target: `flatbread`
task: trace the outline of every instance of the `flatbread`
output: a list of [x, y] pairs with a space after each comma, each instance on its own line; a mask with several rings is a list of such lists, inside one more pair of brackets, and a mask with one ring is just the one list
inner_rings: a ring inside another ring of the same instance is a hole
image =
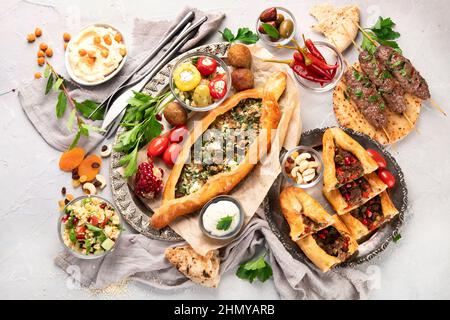
[[335, 45], [339, 52], [343, 52], [352, 42], [356, 37], [358, 33], [358, 26], [360, 19], [359, 7], [356, 5], [351, 5], [339, 7], [329, 4], [322, 4], [311, 7], [310, 14], [318, 20], [318, 24], [312, 26], [312, 29], [320, 33], [324, 34], [331, 44]]
[[[350, 98], [346, 98], [345, 91], [347, 87], [342, 78], [336, 86], [333, 93], [333, 109], [338, 123], [342, 126], [365, 134], [382, 144], [387, 145], [398, 141], [407, 136], [414, 128], [419, 117], [421, 109], [421, 99], [406, 93], [405, 98], [407, 106], [405, 113], [413, 125], [412, 127], [407, 119], [402, 115], [392, 112], [387, 108], [386, 112], [387, 118], [387, 125], [385, 128], [392, 141], [389, 141], [382, 129], [376, 129], [369, 123]], [[361, 70], [358, 61], [353, 65], [356, 69]]]
[[186, 245], [187, 246], [175, 247], [166, 249], [165, 256], [179, 271], [194, 282], [207, 287], [217, 287], [220, 280], [220, 276], [219, 272], [220, 262], [218, 256], [218, 250], [211, 250], [204, 256], [197, 254], [190, 246]]

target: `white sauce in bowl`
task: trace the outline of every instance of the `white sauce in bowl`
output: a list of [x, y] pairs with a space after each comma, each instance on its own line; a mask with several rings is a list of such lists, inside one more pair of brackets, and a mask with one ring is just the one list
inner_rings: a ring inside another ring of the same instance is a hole
[[[221, 200], [216, 202], [209, 205], [203, 213], [202, 222], [205, 230], [211, 234], [211, 235], [220, 237], [228, 234], [234, 231], [239, 224], [240, 220], [240, 209], [234, 202], [226, 200]], [[220, 220], [229, 216], [232, 220], [230, 225], [227, 230], [219, 230], [217, 227]]]

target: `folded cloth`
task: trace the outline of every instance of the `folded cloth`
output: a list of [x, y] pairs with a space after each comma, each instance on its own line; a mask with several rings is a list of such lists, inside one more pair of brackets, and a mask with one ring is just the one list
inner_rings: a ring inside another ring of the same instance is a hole
[[[183, 52], [197, 45], [207, 36], [218, 29], [221, 22], [225, 16], [223, 13], [205, 13], [196, 9], [187, 7], [172, 21], [150, 21], [135, 19], [134, 26], [131, 39], [124, 39], [132, 44], [127, 63], [117, 76], [111, 80], [101, 85], [93, 87], [82, 87], [71, 81], [62, 67], [56, 71], [65, 77], [71, 97], [80, 102], [87, 99], [99, 102], [103, 101], [125, 78], [129, 73], [133, 71], [155, 45], [192, 9], [195, 13], [195, 21], [206, 15], [208, 19], [199, 29], [198, 33], [179, 50]], [[60, 119], [56, 119], [55, 108], [57, 98], [55, 94], [44, 95], [45, 81], [32, 81], [19, 88], [19, 99], [23, 109], [34, 126], [48, 144], [61, 151], [65, 151], [73, 140], [76, 130], [70, 133], [66, 126], [70, 111], [66, 111], [65, 115]], [[81, 137], [79, 144], [87, 150], [91, 150], [104, 137], [98, 133], [91, 132], [89, 138]], [[37, 14], [42, 16], [44, 21], [51, 15], [55, 20], [64, 21], [64, 17], [51, 7], [41, 7]], [[45, 32], [53, 33], [57, 30], [65, 30], [62, 26], [53, 27]], [[150, 67], [152, 63], [136, 74], [132, 81], [138, 77]], [[33, 4], [21, 3], [21, 12], [27, 10], [27, 6], [33, 6]], [[99, 126], [102, 122], [86, 120], [91, 125]], [[51, 34], [55, 39], [62, 35]], [[39, 17], [34, 17], [36, 21], [40, 21]], [[164, 48], [157, 57], [163, 54]], [[9, 15], [14, 17], [13, 12]]]
[[[275, 286], [281, 299], [366, 299], [371, 289], [370, 282], [370, 275], [360, 270], [347, 268], [334, 269], [325, 274], [313, 266], [294, 259], [271, 230], [264, 216], [263, 210], [259, 208], [257, 213], [247, 225], [239, 237], [220, 251], [221, 263], [220, 274], [230, 271], [234, 272], [239, 264], [250, 259], [265, 246], [273, 271], [273, 278]], [[84, 286], [93, 289], [100, 289], [120, 282], [128, 278], [144, 283], [154, 288], [165, 290], [171, 290], [187, 288], [195, 284], [179, 272], [164, 257], [164, 250], [170, 246], [176, 246], [185, 245], [185, 242], [172, 243], [163, 241], [149, 239], [142, 235], [128, 234], [122, 236], [114, 251], [99, 260], [82, 260], [66, 252], [60, 253], [55, 259], [56, 265], [71, 274], [76, 266], [80, 269], [76, 274], [80, 283]]]

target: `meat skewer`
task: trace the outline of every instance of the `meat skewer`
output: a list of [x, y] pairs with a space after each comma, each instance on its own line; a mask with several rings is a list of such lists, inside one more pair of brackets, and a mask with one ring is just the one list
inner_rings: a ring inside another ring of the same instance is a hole
[[446, 116], [448, 115], [445, 112], [431, 97], [427, 82], [413, 66], [409, 59], [407, 59], [390, 47], [384, 46], [377, 43], [372, 38], [358, 23], [357, 26], [362, 33], [377, 47], [375, 54], [376, 59], [386, 66], [390, 70], [404, 90], [424, 100], [428, 100], [429, 99], [433, 106]]

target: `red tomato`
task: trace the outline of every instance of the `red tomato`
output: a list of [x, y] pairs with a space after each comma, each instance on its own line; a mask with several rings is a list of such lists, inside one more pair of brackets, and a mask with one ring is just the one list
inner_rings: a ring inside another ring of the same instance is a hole
[[169, 138], [171, 143], [178, 143], [184, 140], [185, 136], [186, 138], [189, 132], [187, 126], [183, 125], [180, 125], [175, 127], [171, 130]]
[[226, 77], [222, 74], [223, 75], [218, 75], [210, 81], [209, 86], [211, 97], [214, 99], [220, 99], [224, 97], [226, 95], [227, 91], [227, 84], [225, 78]]
[[205, 56], [203, 56], [198, 59], [196, 66], [201, 75], [206, 76], [207, 76], [215, 72], [218, 64], [216, 60], [210, 58]]
[[86, 230], [86, 227], [85, 226], [81, 226], [76, 228], [76, 238], [79, 239], [84, 239]]
[[373, 149], [368, 148], [367, 151], [369, 154], [376, 162], [380, 169], [381, 168], [386, 168], [387, 166], [386, 160], [383, 157], [380, 153]]
[[162, 160], [169, 166], [173, 166], [182, 148], [181, 145], [180, 145], [176, 143], [172, 143], [165, 151]]
[[152, 139], [147, 148], [147, 156], [150, 157], [154, 157], [162, 155], [167, 148], [170, 142], [169, 137], [168, 139], [167, 135], [163, 135]]
[[105, 227], [109, 220], [109, 218], [105, 218], [101, 225], [101, 227]]
[[97, 226], [98, 224], [98, 218], [96, 216], [92, 216], [91, 215], [90, 222], [93, 226]]
[[396, 182], [395, 178], [390, 171], [384, 168], [377, 170], [377, 173], [380, 179], [390, 188], [394, 187]]

